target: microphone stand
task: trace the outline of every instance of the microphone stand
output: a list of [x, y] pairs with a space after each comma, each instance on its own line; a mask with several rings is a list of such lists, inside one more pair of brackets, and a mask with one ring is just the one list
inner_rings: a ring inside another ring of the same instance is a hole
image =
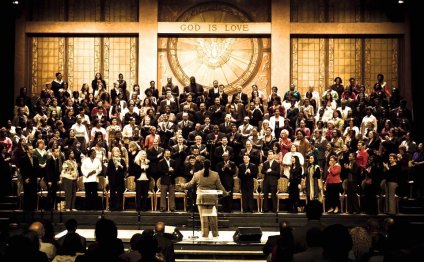
[[104, 205], [105, 193], [105, 185], [102, 185], [102, 196], [101, 207], [102, 207], [101, 214], [101, 218], [104, 218], [105, 216], [104, 209], [105, 209]]
[[195, 211], [195, 202], [193, 198], [193, 195], [195, 194], [191, 194], [192, 202], [192, 210], [191, 214], [192, 218], [192, 236], [189, 236], [189, 239], [193, 240], [194, 242], [194, 240], [200, 238], [197, 236], [195, 236], [195, 217], [194, 219]]
[[141, 214], [139, 210], [137, 212], [137, 227], [139, 231], [141, 228]]

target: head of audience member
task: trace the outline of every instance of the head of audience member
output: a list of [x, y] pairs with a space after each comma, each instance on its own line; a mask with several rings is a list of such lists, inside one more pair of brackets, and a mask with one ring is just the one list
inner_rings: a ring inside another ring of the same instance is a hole
[[111, 220], [104, 218], [99, 219], [96, 224], [95, 231], [96, 241], [101, 244], [102, 243], [109, 243], [114, 240], [117, 239], [117, 235], [118, 233], [117, 228], [114, 222]]
[[76, 231], [78, 224], [76, 220], [72, 218], [68, 220], [67, 220], [65, 224], [65, 226], [66, 228], [69, 233], [73, 233], [76, 232]]
[[321, 202], [317, 200], [313, 200], [309, 201], [305, 208], [306, 214], [308, 220], [320, 220], [323, 212], [323, 207]]
[[151, 229], [147, 229], [145, 230], [144, 230], [140, 239], [140, 242], [138, 251], [141, 253], [143, 262], [144, 261], [156, 261], [155, 259], [156, 253], [158, 250], [158, 244], [157, 240], [154, 236], [154, 231]]
[[349, 252], [352, 248], [352, 239], [347, 227], [340, 224], [335, 224], [329, 226], [324, 229], [323, 234], [323, 258], [330, 261], [347, 261]]
[[140, 243], [142, 236], [142, 234], [138, 233], [137, 233], [133, 235], [130, 240], [130, 246], [131, 250], [139, 250], [140, 248]]
[[361, 258], [369, 252], [372, 244], [372, 239], [370, 235], [368, 233], [365, 228], [359, 227], [355, 227], [350, 230], [350, 234], [352, 239], [352, 250], [355, 257], [357, 261], [361, 261], [362, 259]]
[[35, 232], [40, 240], [41, 239], [44, 237], [45, 233], [45, 229], [43, 223], [42, 223], [39, 221], [35, 221], [29, 226], [29, 230]]
[[160, 221], [156, 223], [155, 228], [155, 232], [158, 233], [164, 233], [165, 229], [165, 223]]

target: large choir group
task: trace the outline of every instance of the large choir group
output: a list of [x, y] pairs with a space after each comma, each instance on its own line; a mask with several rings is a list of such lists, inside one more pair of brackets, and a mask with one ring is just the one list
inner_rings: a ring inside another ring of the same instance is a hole
[[[101, 74], [97, 73], [91, 85], [84, 83], [80, 91], [70, 90], [61, 73], [56, 73], [56, 79], [48, 83], [36, 97], [30, 97], [23, 87], [16, 101], [13, 119], [0, 130], [2, 193], [10, 195], [13, 188], [23, 199], [23, 209], [35, 210], [40, 189], [48, 193], [42, 204], [45, 209], [55, 209], [59, 191], [64, 191], [66, 210], [75, 210], [76, 192], [84, 192], [86, 209], [106, 208], [98, 204], [98, 190], [101, 189], [110, 201], [109, 210], [122, 210], [124, 192], [132, 187], [136, 192], [136, 210], [146, 212], [152, 191], [160, 201], [160, 211], [176, 211], [175, 196], [178, 185], [191, 180], [194, 173], [202, 169], [205, 159], [212, 161], [211, 169], [217, 172], [224, 187], [230, 194], [222, 200], [222, 212], [233, 212], [233, 198], [239, 192], [243, 212], [276, 211], [279, 207], [278, 194], [286, 194], [288, 199], [288, 211], [298, 212], [301, 199], [324, 201], [327, 212], [340, 213], [342, 196], [346, 212], [355, 213], [361, 212], [376, 213], [380, 196], [386, 200], [382, 210], [388, 213], [397, 213], [397, 199], [407, 197], [423, 198], [423, 169], [424, 159], [423, 144], [415, 142], [411, 134], [412, 115], [397, 88], [391, 88], [379, 73], [375, 84], [367, 89], [353, 78], [344, 86], [341, 77], [336, 77], [333, 84], [320, 93], [311, 86], [305, 94], [300, 94], [293, 83], [286, 92], [279, 92], [277, 87], [273, 86], [269, 95], [264, 93], [254, 84], [250, 94], [244, 94], [242, 86], [237, 86], [234, 93], [227, 95], [225, 86], [214, 81], [209, 89], [203, 87], [191, 76], [189, 85], [179, 88], [169, 76], [165, 85], [159, 91], [152, 80], [149, 87], [128, 86], [121, 73], [109, 91]], [[190, 189], [186, 193], [189, 201], [188, 208], [194, 208], [195, 190]], [[259, 196], [258, 207], [254, 209], [254, 195]], [[11, 181], [17, 178], [17, 188]]]

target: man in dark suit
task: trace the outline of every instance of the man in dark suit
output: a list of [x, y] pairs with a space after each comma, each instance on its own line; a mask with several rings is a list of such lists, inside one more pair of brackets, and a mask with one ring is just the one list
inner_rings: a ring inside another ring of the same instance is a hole
[[248, 140], [247, 139], [244, 150], [243, 148], [242, 150], [241, 148], [240, 157], [242, 157], [247, 154], [249, 156], [250, 162], [256, 165], [257, 166], [259, 166], [260, 158], [260, 154], [258, 150], [253, 148], [252, 142]]
[[192, 114], [194, 114], [198, 109], [198, 108], [197, 104], [193, 102], [193, 97], [190, 93], [187, 97], [185, 102], [181, 103], [180, 104], [179, 110], [182, 111], [183, 111], [184, 108], [188, 108], [187, 111]]
[[238, 91], [232, 96], [232, 101], [236, 101], [236, 97], [238, 97], [240, 102], [245, 106], [248, 104], [248, 95], [242, 92], [242, 86], [237, 86], [236, 90]]
[[184, 168], [184, 162], [189, 152], [189, 149], [187, 145], [184, 145], [183, 141], [183, 137], [181, 135], [177, 135], [177, 144], [173, 145], [171, 149], [171, 151], [172, 159], [175, 160], [176, 164], [175, 173], [179, 176], [183, 174]]
[[165, 149], [164, 158], [159, 161], [159, 170], [161, 174], [161, 182], [160, 189], [161, 193], [160, 200], [160, 211], [165, 213], [166, 207], [166, 197], [168, 192], [169, 204], [169, 208], [171, 212], [175, 212], [175, 174], [176, 164], [175, 160], [171, 159], [171, 153], [169, 149]]
[[189, 91], [191, 95], [192, 93], [193, 99], [193, 101], [197, 104], [199, 104], [203, 102], [206, 102], [204, 96], [204, 91], [203, 86], [197, 83], [196, 84], [196, 80], [194, 76], [191, 76], [190, 78], [190, 82], [189, 86], [187, 86], [183, 89]]
[[211, 123], [214, 124], [218, 125], [222, 123], [224, 119], [225, 113], [225, 106], [221, 105], [220, 100], [217, 96], [214, 101], [214, 105], [210, 106], [209, 108]]
[[280, 165], [275, 159], [273, 151], [268, 151], [268, 156], [267, 161], [264, 162], [262, 169], [262, 173], [264, 173], [263, 188], [263, 213], [270, 211], [269, 207], [269, 203], [268, 194], [271, 193], [272, 205], [272, 212], [276, 212], [278, 203], [277, 196], [276, 196], [278, 180], [280, 176]]
[[165, 112], [165, 107], [168, 106], [170, 107], [172, 113], [177, 114], [178, 110], [177, 104], [175, 100], [172, 96], [171, 91], [167, 91], [166, 94], [165, 98], [160, 102], [159, 109], [160, 114], [164, 114]]
[[36, 208], [37, 190], [37, 176], [39, 172], [39, 165], [38, 158], [33, 156], [33, 147], [30, 143], [25, 146], [25, 153], [19, 160], [19, 166], [22, 179], [24, 194], [24, 210], [31, 211]]
[[219, 96], [219, 87], [218, 82], [219, 81], [215, 80], [213, 82], [213, 87], [208, 90], [208, 97], [207, 102], [208, 106], [211, 106], [214, 102], [215, 98]]
[[234, 162], [229, 160], [229, 151], [224, 151], [222, 155], [222, 157], [223, 161], [219, 162], [216, 166], [216, 171], [218, 172], [221, 182], [224, 187], [226, 191], [230, 192], [229, 196], [224, 197], [222, 203], [222, 212], [231, 213], [232, 211], [232, 196], [231, 191], [233, 190], [234, 184], [234, 175], [235, 177], [237, 171], [237, 167], [235, 163]]
[[254, 164], [250, 162], [250, 158], [248, 154], [243, 156], [243, 163], [239, 167], [238, 176], [240, 180], [240, 187], [242, 194], [242, 208], [244, 212], [252, 213], [254, 204], [253, 195], [254, 185], [253, 178], [257, 178], [258, 172], [258, 167]]
[[[191, 181], [193, 177], [194, 173], [195, 173], [203, 168], [202, 164], [198, 161], [196, 160], [196, 156], [194, 155], [188, 155], [186, 162], [185, 160], [184, 173], [185, 177], [187, 181]], [[196, 188], [194, 187], [190, 187], [192, 188], [187, 189], [187, 196], [188, 198], [187, 203], [188, 208], [187, 206], [189, 212], [193, 212], [197, 210], [196, 203]]]
[[239, 156], [241, 149], [243, 146], [242, 138], [240, 134], [238, 132], [236, 124], [232, 123], [230, 132], [227, 133], [228, 143], [229, 146], [233, 148], [233, 161], [237, 162], [235, 163], [240, 163], [241, 158]]
[[195, 140], [195, 144], [190, 147], [190, 152], [192, 152], [195, 148], [199, 150], [199, 154], [205, 157], [205, 158], [209, 156], [209, 154], [206, 145], [202, 143], [203, 140], [201, 136], [199, 135], [197, 135], [194, 140]]
[[47, 202], [46, 206], [46, 210], [50, 210], [54, 209], [54, 205], [56, 201], [57, 192], [58, 188], [58, 184], [60, 183], [60, 175], [62, 167], [62, 161], [60, 157], [60, 147], [56, 147], [52, 149], [52, 154], [50, 159], [48, 159], [46, 164], [47, 170], [45, 178], [45, 180], [48, 190]]
[[172, 240], [171, 240], [165, 236], [165, 226], [164, 222], [157, 222], [155, 226], [155, 232], [154, 236], [156, 239], [158, 243], [159, 252], [163, 255], [164, 259], [164, 262], [175, 262], [174, 247]]
[[222, 155], [226, 152], [228, 153], [230, 161], [231, 160], [233, 160], [234, 156], [234, 152], [232, 147], [228, 146], [228, 141], [227, 137], [223, 136], [221, 139], [221, 145], [216, 146], [216, 143], [215, 145], [216, 147], [214, 151], [214, 158], [212, 158], [212, 162], [213, 166], [222, 160]]
[[200, 103], [199, 108], [199, 110], [194, 113], [194, 117], [195, 121], [193, 122], [197, 123], [201, 123], [199, 124], [203, 125], [205, 124], [205, 118], [208, 117], [209, 117], [210, 113], [207, 109], [206, 104], [204, 103]]
[[179, 89], [178, 85], [173, 84], [172, 79], [172, 77], [167, 77], [167, 83], [166, 85], [162, 87], [162, 96], [165, 97], [168, 90], [169, 91], [170, 91], [176, 102], [176, 99], [178, 99], [179, 95]]
[[164, 149], [161, 147], [159, 147], [159, 143], [157, 139], [156, 138], [153, 142], [153, 147], [147, 149], [147, 158], [148, 158], [150, 162], [150, 166], [151, 174], [156, 181], [159, 177], [160, 173], [159, 162], [163, 157], [164, 153]]
[[182, 130], [182, 136], [186, 139], [188, 139], [188, 136], [191, 131], [193, 131], [194, 127], [194, 123], [193, 122], [189, 120], [189, 116], [187, 112], [184, 112], [182, 115], [183, 118], [182, 119], [177, 125], [178, 125], [178, 128]]
[[219, 123], [220, 131], [226, 134], [230, 133], [231, 131], [231, 123], [232, 125], [231, 119], [231, 115], [229, 114], [227, 114], [224, 119], [224, 122], [220, 124]]

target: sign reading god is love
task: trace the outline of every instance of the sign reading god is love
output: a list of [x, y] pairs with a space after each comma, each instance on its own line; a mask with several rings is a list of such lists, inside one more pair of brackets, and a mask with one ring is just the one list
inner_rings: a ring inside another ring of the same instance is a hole
[[158, 33], [161, 34], [271, 34], [271, 23], [219, 23], [197, 22], [158, 22]]

